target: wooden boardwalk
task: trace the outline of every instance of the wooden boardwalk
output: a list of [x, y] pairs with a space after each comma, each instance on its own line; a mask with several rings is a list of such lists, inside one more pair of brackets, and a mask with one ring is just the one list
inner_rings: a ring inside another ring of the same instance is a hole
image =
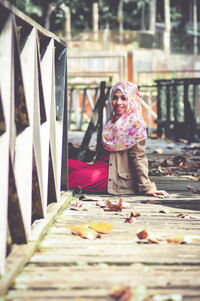
[[[153, 177], [157, 184], [158, 188], [168, 189], [170, 196], [167, 200], [153, 197], [135, 196], [123, 196], [123, 201], [130, 203], [130, 209], [124, 209], [120, 212], [107, 212], [96, 205], [97, 201], [108, 199], [113, 202], [118, 202], [119, 196], [83, 194], [88, 199], [83, 201], [83, 206], [88, 211], [73, 211], [68, 207], [57, 215], [54, 223], [49, 227], [47, 232], [38, 245], [36, 251], [16, 278], [5, 299], [10, 301], [33, 300], [99, 300], [114, 300], [109, 294], [113, 286], [129, 287], [133, 289], [142, 285], [148, 290], [149, 300], [190, 300], [200, 301], [200, 243], [170, 244], [164, 240], [158, 244], [152, 243], [146, 240], [139, 240], [136, 234], [138, 230], [145, 229], [163, 238], [179, 235], [200, 235], [200, 195], [194, 194], [186, 188], [188, 184], [199, 189], [199, 183], [187, 178], [177, 177], [158, 176]], [[93, 240], [86, 239], [73, 235], [67, 226], [89, 222], [103, 222], [109, 222], [112, 226], [111, 232], [107, 234], [102, 234], [101, 238]], [[132, 210], [140, 211], [140, 216], [136, 217], [136, 223], [125, 223], [126, 218]], [[177, 216], [181, 214], [189, 214], [186, 219]], [[70, 194], [63, 193], [62, 198], [67, 198]], [[168, 296], [164, 299], [158, 299], [159, 295]], [[155, 154], [148, 157], [153, 158]], [[135, 300], [145, 300], [143, 299], [131, 299]]]

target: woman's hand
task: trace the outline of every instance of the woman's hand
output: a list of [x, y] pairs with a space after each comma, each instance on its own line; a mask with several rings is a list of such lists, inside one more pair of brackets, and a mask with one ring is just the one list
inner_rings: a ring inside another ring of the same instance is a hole
[[169, 197], [169, 195], [166, 191], [162, 190], [148, 190], [150, 191], [146, 191], [145, 194], [147, 196], [164, 197]]

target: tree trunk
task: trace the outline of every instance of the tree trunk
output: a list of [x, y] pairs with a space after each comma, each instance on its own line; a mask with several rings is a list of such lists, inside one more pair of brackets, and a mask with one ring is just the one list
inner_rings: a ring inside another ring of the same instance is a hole
[[123, 40], [123, 0], [119, 0], [118, 11], [119, 28], [120, 42], [124, 41]]
[[164, 49], [166, 53], [170, 53], [170, 33], [171, 29], [170, 14], [170, 0], [164, 0], [164, 4], [165, 20], [165, 24], [164, 41]]
[[93, 5], [93, 30], [94, 40], [98, 40], [98, 23], [99, 19], [98, 10], [98, 3], [94, 2]]
[[198, 38], [197, 33], [198, 29], [197, 18], [197, 1], [195, 0], [193, 0], [193, 26], [194, 36], [193, 45], [194, 45], [193, 47], [194, 55], [198, 55]]
[[155, 29], [156, 17], [156, 0], [151, 0], [149, 6], [150, 4], [150, 9], [149, 24], [149, 30], [154, 33], [155, 33]]

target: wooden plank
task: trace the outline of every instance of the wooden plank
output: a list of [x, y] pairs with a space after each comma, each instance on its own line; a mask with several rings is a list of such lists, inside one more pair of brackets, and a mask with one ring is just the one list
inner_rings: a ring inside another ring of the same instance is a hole
[[2, 107], [5, 120], [6, 132], [0, 136], [0, 179], [1, 183], [0, 188], [0, 210], [1, 214], [0, 223], [0, 235], [1, 239], [0, 248], [0, 275], [5, 274], [6, 241], [7, 243], [7, 230], [8, 224], [7, 219], [8, 197], [8, 185], [9, 163], [9, 152], [10, 130], [11, 99], [13, 91], [12, 84], [11, 73], [5, 71], [11, 70], [12, 60], [12, 49], [11, 44], [12, 40], [11, 35], [11, 28], [9, 20], [8, 20], [2, 29], [0, 37], [0, 63], [1, 67], [0, 78], [0, 86]]
[[53, 203], [48, 207], [47, 212], [46, 218], [41, 220], [32, 227], [31, 236], [29, 240], [28, 244], [19, 246], [15, 245], [15, 247], [8, 257], [6, 261], [6, 272], [4, 276], [0, 280], [0, 297], [5, 295], [8, 289], [11, 285], [16, 277], [30, 258], [36, 248], [38, 243], [41, 239], [44, 234], [55, 219], [56, 215], [66, 207], [70, 194], [66, 192], [62, 196], [61, 201], [57, 203]]

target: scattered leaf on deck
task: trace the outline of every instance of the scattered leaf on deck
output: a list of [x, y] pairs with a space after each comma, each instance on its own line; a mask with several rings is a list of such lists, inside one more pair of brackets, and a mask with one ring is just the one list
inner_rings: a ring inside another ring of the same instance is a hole
[[138, 238], [142, 240], [145, 239], [147, 239], [149, 242], [154, 243], [161, 243], [159, 242], [163, 239], [159, 237], [158, 236], [153, 234], [153, 233], [148, 232], [144, 229], [145, 230], [141, 230], [136, 233]]
[[151, 153], [154, 153], [159, 154], [163, 154], [163, 152], [164, 152], [162, 148], [157, 148], [156, 150]]
[[140, 213], [137, 211], [131, 211], [131, 216], [136, 217], [140, 216]]
[[88, 224], [88, 227], [96, 231], [96, 232], [104, 234], [109, 233], [112, 229], [112, 225], [108, 223], [102, 222], [92, 222]]
[[82, 200], [73, 200], [71, 203], [71, 205], [70, 210], [81, 211], [88, 211], [86, 208], [82, 207]]
[[128, 217], [125, 219], [125, 223], [130, 223], [137, 222], [136, 218], [134, 218], [140, 216], [140, 213], [136, 211], [132, 211], [130, 214], [130, 217]]
[[196, 220], [200, 219], [200, 217], [198, 217], [191, 215], [183, 213], [181, 213], [177, 215], [177, 217], [185, 219], [198, 219]]
[[92, 229], [85, 227], [79, 227], [81, 228], [76, 228], [72, 229], [72, 233], [75, 235], [77, 235], [83, 238], [91, 239], [92, 240], [98, 238], [100, 238], [101, 237], [99, 233]]
[[177, 155], [173, 157], [172, 160], [174, 164], [174, 165], [179, 166], [183, 166], [186, 162], [186, 157], [181, 155]]
[[134, 223], [138, 221], [132, 216], [133, 217], [129, 217], [125, 219], [125, 223]]
[[165, 214], [169, 213], [165, 210], [160, 210], [159, 213]]
[[100, 201], [102, 200], [96, 202], [96, 206], [98, 206], [102, 208], [105, 208], [107, 206], [105, 201], [104, 200]]
[[169, 295], [154, 295], [152, 299], [152, 301], [182, 301], [182, 296], [179, 294], [171, 294]]
[[143, 239], [147, 239], [148, 235], [148, 232], [144, 229], [145, 230], [141, 230], [136, 233], [138, 237], [138, 238], [142, 240]]
[[122, 287], [118, 286], [120, 287], [113, 287], [113, 289], [112, 289], [110, 294], [109, 295], [114, 298], [114, 299], [127, 301], [132, 300], [132, 296], [133, 296], [131, 289], [126, 287]]
[[131, 288], [120, 286], [113, 287], [110, 294], [108, 295], [110, 296], [116, 300], [123, 301], [147, 301], [149, 296], [148, 290], [147, 290], [146, 286], [142, 285], [140, 285], [134, 288]]
[[86, 208], [82, 207], [77, 207], [74, 206], [70, 207], [70, 210], [79, 211], [81, 212], [82, 211], [88, 211]]
[[161, 202], [157, 200], [148, 200], [147, 203], [150, 204], [161, 204]]
[[200, 236], [190, 235], [182, 235], [178, 236], [170, 237], [167, 238], [167, 242], [173, 244], [177, 244], [192, 243], [200, 243]]
[[112, 229], [112, 225], [108, 223], [102, 222], [92, 222], [88, 223], [79, 224], [68, 226], [69, 229], [71, 229], [72, 233], [76, 235], [80, 236], [84, 238], [93, 239], [101, 237], [99, 234], [99, 233], [104, 234], [109, 233]]
[[71, 229], [80, 228], [88, 228], [89, 223], [81, 223], [83, 224], [79, 224], [67, 226], [67, 228]]
[[119, 202], [116, 204], [112, 203], [110, 200], [106, 200], [106, 204], [108, 208], [104, 208], [104, 211], [122, 211], [123, 207], [123, 200], [120, 198]]

